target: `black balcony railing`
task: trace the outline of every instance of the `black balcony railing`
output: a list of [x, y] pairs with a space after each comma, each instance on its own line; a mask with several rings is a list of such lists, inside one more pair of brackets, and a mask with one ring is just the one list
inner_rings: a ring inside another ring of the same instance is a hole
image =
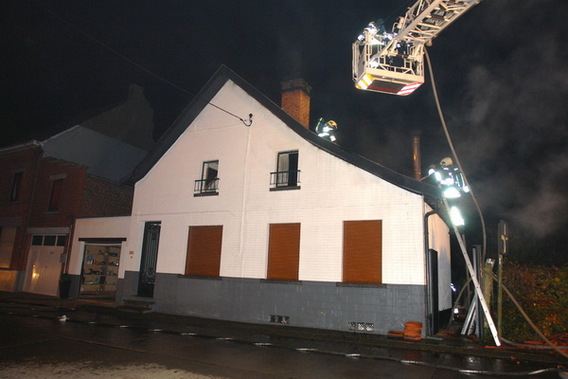
[[297, 188], [300, 183], [300, 170], [292, 170], [288, 171], [283, 171], [271, 172], [270, 184], [272, 188]]
[[218, 193], [219, 178], [214, 178], [212, 179], [205, 179], [195, 180], [194, 191], [194, 196], [202, 196], [219, 194]]

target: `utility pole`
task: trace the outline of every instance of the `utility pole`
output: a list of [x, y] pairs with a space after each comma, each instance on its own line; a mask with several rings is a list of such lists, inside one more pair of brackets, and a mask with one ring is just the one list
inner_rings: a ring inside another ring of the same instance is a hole
[[504, 258], [508, 253], [508, 226], [506, 222], [500, 219], [498, 226], [498, 260], [499, 258], [498, 267], [498, 286], [497, 323], [498, 335], [501, 335], [502, 331], [502, 277]]

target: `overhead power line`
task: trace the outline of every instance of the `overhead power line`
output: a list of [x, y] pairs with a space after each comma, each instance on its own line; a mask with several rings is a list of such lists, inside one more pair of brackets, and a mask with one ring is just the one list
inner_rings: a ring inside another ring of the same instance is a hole
[[[141, 70], [154, 78], [159, 80], [182, 92], [195, 98], [201, 100], [196, 94], [159, 75], [150, 70], [129, 58], [123, 54], [109, 46], [95, 37], [81, 29], [58, 14], [44, 7], [40, 4], [36, 3], [42, 10], [74, 29], [85, 37], [96, 43], [108, 51]], [[223, 108], [208, 101], [206, 103], [241, 121], [246, 126], [250, 126], [252, 123], [252, 114], [249, 114], [248, 121]]]

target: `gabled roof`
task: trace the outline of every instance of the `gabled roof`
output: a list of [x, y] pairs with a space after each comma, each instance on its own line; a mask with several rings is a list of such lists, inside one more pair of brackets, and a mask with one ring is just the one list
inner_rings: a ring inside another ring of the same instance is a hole
[[221, 66], [217, 71], [159, 140], [156, 145], [134, 171], [129, 180], [133, 184], [143, 178], [176, 141], [191, 123], [201, 112], [228, 80], [232, 81], [277, 117], [286, 125], [300, 136], [317, 147], [392, 184], [411, 192], [424, 195], [431, 199], [439, 198], [439, 191], [437, 187], [421, 182], [380, 165], [361, 156], [348, 151], [338, 145], [319, 137], [298, 122], [281, 108], [238, 75], [225, 66]]

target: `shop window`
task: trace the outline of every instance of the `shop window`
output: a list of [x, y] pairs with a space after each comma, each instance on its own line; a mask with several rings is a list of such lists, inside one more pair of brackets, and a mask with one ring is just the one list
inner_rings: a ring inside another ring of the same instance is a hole
[[222, 225], [214, 225], [212, 226], [193, 226], [189, 227], [187, 252], [186, 260], [185, 275], [205, 276], [212, 277], [218, 277], [220, 273], [221, 252], [223, 227]]
[[300, 177], [300, 171], [298, 168], [299, 155], [298, 151], [278, 152], [277, 161], [277, 171], [271, 173], [271, 190], [286, 189], [299, 189]]
[[207, 161], [203, 163], [202, 168], [201, 179], [195, 181], [194, 192], [194, 196], [218, 195], [218, 189], [219, 179], [218, 175], [219, 165], [218, 159], [213, 161]]
[[268, 266], [267, 275], [267, 279], [284, 280], [298, 280], [299, 270], [300, 234], [300, 223], [287, 223], [285, 224], [271, 224], [269, 228]]
[[367, 220], [365, 221], [344, 221], [343, 250], [343, 282], [350, 283], [369, 283], [378, 284], [382, 283], [382, 220]]
[[121, 245], [113, 245], [90, 243], [86, 243], [84, 251], [84, 257], [82, 273], [81, 296], [90, 296], [104, 298], [113, 298], [116, 294], [118, 282], [118, 277], [121, 247]]

